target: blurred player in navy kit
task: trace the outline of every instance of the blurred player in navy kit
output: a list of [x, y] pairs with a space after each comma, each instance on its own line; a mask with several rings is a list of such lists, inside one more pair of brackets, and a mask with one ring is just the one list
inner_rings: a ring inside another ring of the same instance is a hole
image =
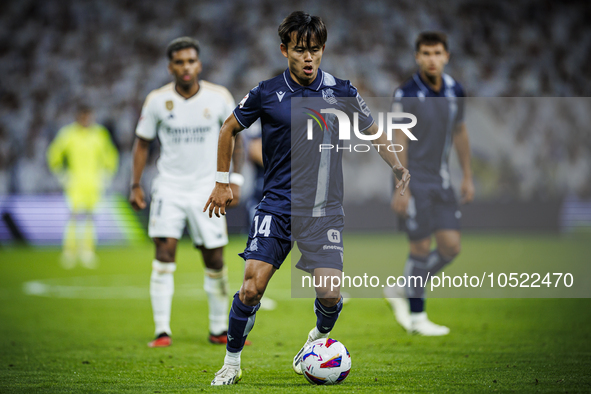
[[[225, 214], [225, 208], [233, 200], [228, 174], [234, 139], [240, 131], [251, 126], [257, 119], [261, 118], [264, 171], [264, 196], [257, 208], [243, 257], [246, 261], [244, 280], [240, 290], [235, 294], [230, 313], [226, 355], [223, 366], [215, 375], [211, 385], [224, 385], [237, 383], [241, 379], [240, 358], [245, 339], [254, 325], [256, 313], [269, 280], [287, 257], [292, 247], [292, 236], [303, 256], [296, 266], [318, 276], [342, 276], [342, 240], [340, 234], [344, 226], [342, 206], [342, 185], [335, 183], [342, 179], [342, 171], [327, 179], [319, 172], [320, 166], [313, 160], [303, 160], [310, 165], [298, 174], [295, 167], [292, 175], [292, 136], [306, 135], [305, 127], [292, 131], [291, 99], [305, 97], [319, 98], [332, 97], [357, 98], [354, 110], [359, 113], [359, 129], [367, 134], [376, 134], [379, 128], [363, 105], [363, 100], [349, 81], [339, 79], [319, 69], [327, 36], [326, 27], [320, 18], [298, 11], [289, 15], [279, 26], [280, 50], [288, 60], [288, 69], [276, 77], [260, 83], [247, 94], [221, 128], [218, 150], [218, 170], [215, 187], [204, 209], [217, 216]], [[317, 319], [316, 326], [309, 332], [306, 344], [314, 340], [327, 337], [337, 321], [342, 308], [342, 299], [339, 288], [317, 287], [314, 307]], [[410, 178], [408, 171], [400, 165], [395, 153], [382, 149], [379, 153], [390, 166], [399, 180], [397, 187], [403, 194]], [[308, 194], [292, 196], [292, 179], [306, 172], [308, 179], [317, 179], [311, 189], [312, 200]], [[341, 168], [342, 151], [329, 157], [325, 168]], [[294, 357], [292, 365], [295, 372], [302, 375], [301, 360], [304, 346]], [[301, 211], [292, 211], [292, 201], [300, 197], [305, 200]], [[338, 241], [332, 240], [334, 247], [323, 251], [322, 246], [328, 243], [330, 235], [337, 237]], [[313, 200], [319, 184], [323, 187], [322, 201]], [[389, 142], [383, 134], [376, 140], [376, 144]], [[322, 140], [322, 134], [318, 133], [313, 136]]]
[[[443, 70], [449, 59], [449, 54], [446, 34], [438, 32], [422, 32], [415, 42], [415, 57], [419, 70], [394, 93], [393, 112], [409, 112], [417, 116], [417, 125], [411, 130], [418, 140], [412, 142], [399, 130], [396, 136], [396, 143], [403, 145], [404, 149], [399, 155], [402, 164], [412, 172], [413, 178], [409, 192], [404, 195], [394, 194], [391, 207], [401, 218], [402, 227], [406, 230], [410, 243], [410, 251], [404, 271], [405, 276], [419, 276], [426, 280], [428, 276], [434, 276], [460, 253], [460, 212], [451, 183], [448, 163], [452, 144], [456, 150], [463, 173], [463, 180], [461, 186], [462, 203], [468, 203], [473, 200], [474, 192], [470, 162], [469, 140], [464, 120], [463, 87]], [[393, 309], [398, 322], [410, 333], [428, 336], [448, 335], [450, 329], [430, 322], [425, 311], [424, 288], [407, 286], [404, 292], [397, 288], [387, 288], [385, 294]], [[432, 235], [435, 235], [436, 249], [431, 249]]]

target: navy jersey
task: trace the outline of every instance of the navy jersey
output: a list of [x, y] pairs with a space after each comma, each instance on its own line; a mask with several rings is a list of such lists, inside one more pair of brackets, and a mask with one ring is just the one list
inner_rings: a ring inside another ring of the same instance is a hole
[[450, 179], [448, 161], [453, 139], [453, 134], [457, 124], [464, 121], [464, 107], [462, 99], [465, 95], [462, 86], [449, 75], [443, 73], [442, 80], [442, 86], [439, 92], [433, 91], [417, 72], [399, 88], [394, 92], [394, 109], [414, 114], [417, 118], [417, 125], [412, 129], [412, 133], [417, 137], [417, 141], [408, 141], [408, 163], [407, 167], [412, 175], [413, 181], [432, 182], [440, 183], [446, 190], [450, 185]]
[[[234, 111], [235, 117], [242, 126], [247, 128], [260, 117], [261, 121], [264, 171], [264, 197], [259, 205], [259, 209], [273, 213], [292, 215], [292, 132], [296, 135], [295, 142], [301, 136], [306, 136], [305, 118], [301, 123], [302, 127], [292, 130], [292, 98], [321, 98], [336, 108], [338, 104], [336, 98], [341, 97], [357, 98], [359, 117], [359, 130], [365, 130], [373, 124], [373, 120], [363, 101], [349, 81], [339, 79], [319, 69], [316, 78], [310, 86], [302, 86], [293, 81], [288, 68], [283, 74], [260, 83], [247, 94]], [[299, 209], [293, 211], [293, 215], [318, 217], [332, 215], [343, 215], [342, 204], [343, 195], [341, 162], [342, 151], [324, 155], [318, 154], [313, 156], [311, 160], [297, 160], [307, 166], [294, 172], [294, 177], [304, 173], [306, 178], [297, 184], [302, 185], [309, 180], [313, 184], [304, 195], [298, 195], [296, 205]], [[338, 128], [333, 127], [329, 139], [336, 143]], [[325, 175], [329, 180], [322, 179]]]
[[[264, 167], [257, 162], [251, 161], [254, 172], [254, 186], [251, 194], [246, 202], [246, 207], [249, 214], [249, 224], [254, 216], [254, 210], [263, 197], [264, 179]], [[257, 140], [261, 139], [261, 127], [260, 122], [256, 122], [243, 132], [243, 140], [247, 153], [250, 149], [250, 144]]]

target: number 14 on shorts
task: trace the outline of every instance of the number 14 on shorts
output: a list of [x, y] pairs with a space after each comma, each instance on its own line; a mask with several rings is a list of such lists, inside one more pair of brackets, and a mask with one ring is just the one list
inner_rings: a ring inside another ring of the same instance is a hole
[[272, 216], [270, 215], [265, 215], [262, 219], [259, 228], [259, 217], [261, 217], [257, 215], [254, 219], [254, 234], [255, 238], [259, 234], [265, 237], [269, 236], [271, 232], [271, 226]]

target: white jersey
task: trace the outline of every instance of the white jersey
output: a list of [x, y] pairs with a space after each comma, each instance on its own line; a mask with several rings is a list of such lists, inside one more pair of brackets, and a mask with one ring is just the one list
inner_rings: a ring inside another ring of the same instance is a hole
[[193, 96], [186, 99], [176, 92], [173, 82], [153, 91], [146, 98], [136, 130], [136, 136], [146, 140], [152, 140], [158, 136], [161, 146], [161, 151], [157, 166], [159, 172], [158, 183], [184, 190], [205, 190], [208, 194], [215, 185], [215, 175], [217, 167], [217, 149], [220, 126], [232, 112], [235, 106], [233, 98], [227, 88], [201, 80], [199, 91]]

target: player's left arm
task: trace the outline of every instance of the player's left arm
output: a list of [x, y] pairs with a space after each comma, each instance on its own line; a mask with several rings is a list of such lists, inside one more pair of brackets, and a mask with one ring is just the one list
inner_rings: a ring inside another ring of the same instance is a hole
[[456, 125], [454, 140], [454, 144], [463, 173], [463, 178], [461, 188], [462, 204], [469, 203], [473, 200], [475, 191], [472, 177], [471, 162], [471, 156], [468, 133], [465, 122], [461, 122]]
[[[404, 195], [410, 181], [410, 173], [401, 163], [396, 152], [388, 150], [386, 147], [391, 144], [384, 132], [378, 138], [373, 141], [374, 147], [382, 158], [392, 169], [398, 182], [396, 184], [396, 189], [400, 189], [400, 195]], [[367, 135], [375, 135], [379, 128], [375, 121], [370, 127], [362, 132]]]

